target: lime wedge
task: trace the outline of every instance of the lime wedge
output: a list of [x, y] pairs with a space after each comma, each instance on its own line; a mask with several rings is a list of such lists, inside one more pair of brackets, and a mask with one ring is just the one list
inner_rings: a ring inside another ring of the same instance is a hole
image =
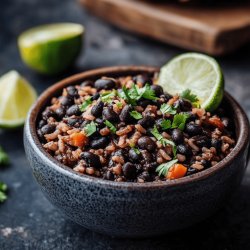
[[43, 74], [51, 75], [60, 73], [70, 66], [75, 60], [79, 54], [81, 50], [82, 44], [82, 37], [84, 32], [84, 28], [81, 24], [67, 23], [57, 23], [55, 24], [49, 24], [36, 27], [28, 30], [24, 32], [19, 36], [18, 40], [18, 44], [21, 56], [23, 60], [28, 66], [37, 71]]
[[0, 77], [0, 128], [14, 128], [23, 125], [28, 111], [29, 109], [36, 99], [37, 95], [34, 89], [24, 78], [20, 76], [18, 72], [14, 71], [11, 71]]
[[210, 112], [215, 110], [219, 105], [223, 97], [224, 89], [224, 79], [223, 74], [219, 65], [216, 60], [206, 55], [197, 53], [184, 53], [174, 58], [161, 68], [159, 77], [158, 84], [162, 86], [164, 90], [172, 95], [179, 94], [185, 90], [190, 89], [193, 94], [197, 95], [201, 107], [205, 109]]

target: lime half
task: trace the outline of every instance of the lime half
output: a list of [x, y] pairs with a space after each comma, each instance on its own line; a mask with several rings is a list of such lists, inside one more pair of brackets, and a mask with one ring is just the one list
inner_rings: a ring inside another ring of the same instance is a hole
[[224, 89], [224, 79], [223, 74], [219, 65], [216, 60], [206, 55], [197, 53], [184, 53], [174, 58], [165, 65], [161, 69], [159, 77], [158, 84], [162, 86], [164, 90], [172, 95], [179, 94], [185, 90], [190, 89], [192, 93], [198, 97], [201, 107], [205, 109], [210, 112], [215, 110], [219, 105], [223, 97]]
[[11, 71], [0, 77], [0, 128], [14, 128], [23, 125], [29, 109], [36, 99], [37, 95], [34, 89], [24, 78], [20, 76], [18, 72], [14, 71]]
[[81, 50], [82, 44], [82, 37], [84, 32], [84, 28], [82, 25], [73, 23], [57, 23], [55, 24], [51, 24], [39, 26], [28, 30], [24, 32], [19, 36], [18, 40], [18, 44], [21, 56], [24, 62], [33, 69], [41, 73], [49, 75], [57, 74], [63, 71], [71, 65], [75, 60], [79, 54]]

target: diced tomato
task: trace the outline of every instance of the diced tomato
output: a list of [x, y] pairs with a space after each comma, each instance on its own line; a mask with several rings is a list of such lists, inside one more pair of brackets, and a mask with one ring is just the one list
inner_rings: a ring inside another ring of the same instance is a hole
[[224, 128], [224, 125], [220, 119], [221, 118], [216, 117], [212, 117], [208, 119], [208, 122], [209, 124], [218, 128], [221, 130], [225, 129]]
[[74, 133], [70, 135], [71, 143], [74, 146], [79, 147], [83, 147], [87, 142], [87, 138], [83, 133], [79, 132], [80, 133]]
[[166, 178], [171, 180], [173, 179], [177, 179], [185, 176], [185, 175], [187, 171], [187, 169], [184, 165], [176, 163], [176, 164], [173, 165], [169, 170], [167, 174]]

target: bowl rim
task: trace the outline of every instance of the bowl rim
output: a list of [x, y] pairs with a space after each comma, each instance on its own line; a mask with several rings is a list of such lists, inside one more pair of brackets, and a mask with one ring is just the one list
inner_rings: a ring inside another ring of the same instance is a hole
[[36, 121], [39, 113], [53, 95], [63, 89], [63, 87], [76, 84], [86, 79], [101, 77], [105, 75], [110, 77], [121, 76], [144, 73], [152, 73], [159, 72], [159, 68], [148, 66], [115, 66], [111, 67], [107, 67], [85, 71], [66, 78], [54, 84], [42, 92], [42, 93], [31, 108], [28, 114], [25, 125], [25, 134], [31, 145], [38, 154], [47, 164], [50, 167], [64, 175], [81, 182], [89, 182], [111, 188], [120, 189], [126, 189], [147, 190], [150, 186], [150, 189], [156, 189], [176, 186], [185, 184], [196, 181], [202, 180], [215, 174], [229, 165], [233, 162], [235, 158], [245, 150], [249, 143], [249, 122], [245, 113], [237, 101], [229, 94], [225, 90], [224, 97], [230, 104], [234, 110], [236, 121], [237, 119], [239, 133], [237, 143], [231, 152], [222, 160], [212, 167], [209, 168], [202, 171], [179, 179], [159, 182], [134, 183], [128, 182], [117, 182], [106, 180], [100, 178], [78, 173], [69, 167], [59, 162], [43, 149], [42, 145], [39, 140], [36, 131]]

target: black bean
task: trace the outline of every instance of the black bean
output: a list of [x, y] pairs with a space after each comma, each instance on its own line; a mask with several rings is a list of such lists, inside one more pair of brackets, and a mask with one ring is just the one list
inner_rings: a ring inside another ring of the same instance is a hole
[[128, 179], [132, 179], [136, 178], [136, 166], [133, 164], [129, 162], [125, 163], [122, 167], [122, 168], [124, 176]]
[[139, 148], [141, 149], [145, 149], [151, 152], [153, 152], [155, 150], [156, 146], [155, 142], [149, 137], [148, 136], [144, 136], [140, 138], [139, 137], [138, 144]]
[[187, 171], [186, 175], [190, 175], [195, 173], [199, 171], [198, 170], [191, 167], [189, 167]]
[[164, 92], [163, 93], [163, 88], [161, 86], [157, 85], [152, 85], [151, 88], [154, 92], [156, 97], [160, 97]]
[[186, 130], [187, 134], [191, 135], [192, 136], [202, 134], [202, 130], [201, 126], [198, 125], [193, 123], [189, 123], [187, 124], [186, 125]]
[[102, 167], [99, 156], [93, 153], [89, 152], [83, 152], [83, 154], [82, 152], [80, 156], [81, 158], [81, 159], [85, 160], [85, 161], [89, 167], [97, 168], [98, 169]]
[[139, 154], [136, 153], [134, 149], [131, 148], [129, 151], [129, 160], [130, 160], [135, 163], [139, 163], [141, 159], [141, 155], [142, 157], [141, 153]]
[[187, 120], [186, 121], [187, 123], [193, 121], [195, 121], [197, 118], [197, 116], [190, 111], [189, 112], [185, 112], [188, 116]]
[[211, 141], [211, 147], [213, 147], [218, 151], [220, 151], [221, 150], [222, 142], [220, 139], [212, 138]]
[[77, 128], [81, 126], [83, 122], [83, 119], [80, 117], [73, 117], [75, 118], [71, 118], [67, 119], [67, 124], [72, 127], [77, 127]]
[[152, 154], [147, 151], [148, 150], [144, 150], [140, 152], [142, 153], [143, 162], [148, 163], [152, 162], [153, 158]]
[[142, 106], [140, 107], [146, 108], [147, 106], [152, 104], [152, 101], [147, 99], [142, 98], [137, 102], [138, 106]]
[[104, 175], [104, 179], [108, 180], [112, 180], [110, 181], [114, 180], [114, 175], [111, 171], [107, 171]]
[[100, 117], [102, 114], [103, 109], [104, 105], [105, 104], [101, 101], [100, 101], [98, 102], [97, 103], [97, 104], [93, 106], [91, 110], [91, 114], [96, 117]]
[[164, 94], [159, 97], [162, 98], [166, 101], [164, 102], [166, 102], [170, 100], [173, 96], [167, 93], [164, 93]]
[[190, 101], [182, 99], [177, 100], [174, 104], [174, 106], [177, 110], [178, 107], [180, 111], [188, 111], [192, 110], [192, 105]]
[[145, 171], [140, 175], [139, 174], [138, 178], [142, 179], [147, 182], [147, 181], [151, 181], [152, 179], [149, 173]]
[[81, 87], [85, 87], [88, 86], [93, 87], [94, 86], [94, 82], [90, 80], [86, 80], [81, 83]]
[[103, 89], [108, 90], [115, 88], [116, 84], [116, 83], [113, 79], [107, 78], [103, 79], [99, 79], [96, 81], [95, 81], [94, 85], [95, 87], [98, 91]]
[[155, 119], [151, 116], [147, 115], [140, 120], [138, 122], [142, 127], [147, 128], [152, 127], [154, 125]]
[[96, 100], [100, 97], [100, 93], [98, 93], [94, 94], [91, 98], [91, 100]]
[[72, 97], [72, 98], [77, 97], [75, 98], [79, 97], [78, 92], [78, 90], [73, 86], [69, 86], [68, 88], [67, 86], [67, 91], [68, 95]]
[[47, 142], [44, 136], [41, 131], [41, 129], [38, 129], [37, 132], [37, 134], [39, 138], [42, 143], [46, 143]]
[[176, 128], [178, 129], [173, 129], [172, 134], [171, 136], [173, 141], [177, 144], [179, 144], [183, 143], [184, 139], [184, 137], [183, 133], [180, 129]]
[[148, 84], [152, 85], [153, 83], [151, 77], [145, 74], [141, 74], [143, 75], [138, 75], [134, 77], [133, 76], [133, 81], [134, 79], [135, 83], [139, 83], [143, 85], [143, 86], [147, 84]]
[[73, 98], [68, 96], [67, 98], [67, 96], [63, 96], [60, 101], [60, 102], [62, 106], [67, 106], [65, 107], [70, 106], [73, 104], [74, 104], [74, 99]]
[[211, 167], [211, 162], [207, 160], [203, 159], [201, 160], [201, 164], [205, 167], [203, 168], [207, 168]]
[[43, 119], [46, 120], [51, 117], [55, 118], [56, 116], [55, 112], [49, 109], [45, 109], [47, 110], [43, 111], [42, 116]]
[[100, 137], [102, 138], [97, 138], [92, 140], [91, 142], [90, 140], [90, 147], [94, 149], [98, 149], [106, 147], [109, 142], [109, 139], [106, 137]]
[[47, 121], [45, 120], [40, 120], [38, 124], [38, 128], [40, 128], [47, 124]]
[[188, 145], [184, 144], [181, 144], [177, 146], [177, 152], [186, 156], [191, 156], [193, 154], [191, 149]]
[[96, 118], [95, 122], [97, 123], [98, 128], [100, 128], [100, 129], [105, 127], [107, 125], [104, 124], [104, 120], [100, 118]]
[[161, 119], [156, 120], [155, 124], [158, 130], [161, 131], [162, 130], [162, 126], [161, 125], [164, 120], [165, 119], [159, 118]]
[[193, 139], [194, 139], [194, 143], [201, 148], [204, 147], [205, 147], [209, 148], [211, 143], [210, 144], [210, 140], [207, 136], [199, 135], [198, 136], [194, 136]]
[[132, 107], [129, 105], [125, 105], [122, 110], [119, 116], [120, 120], [123, 122], [128, 123], [132, 121], [133, 119], [130, 114], [131, 110], [132, 112]]
[[55, 131], [56, 127], [56, 125], [52, 124], [48, 124], [46, 125], [41, 128], [41, 132], [43, 135], [53, 133]]
[[111, 122], [117, 122], [119, 119], [119, 117], [117, 113], [115, 112], [114, 111], [112, 107], [106, 107], [105, 109], [104, 107], [102, 114], [104, 119], [107, 120]]
[[55, 112], [58, 119], [62, 119], [65, 115], [65, 113], [66, 113], [64, 108], [62, 107], [60, 107], [56, 109]]
[[155, 171], [158, 165], [156, 162], [152, 162], [154, 163], [146, 163], [145, 166], [145, 170], [150, 173], [155, 173]]
[[81, 115], [81, 112], [78, 105], [72, 105], [71, 107], [67, 109], [66, 113], [68, 116], [77, 115], [75, 116]]

